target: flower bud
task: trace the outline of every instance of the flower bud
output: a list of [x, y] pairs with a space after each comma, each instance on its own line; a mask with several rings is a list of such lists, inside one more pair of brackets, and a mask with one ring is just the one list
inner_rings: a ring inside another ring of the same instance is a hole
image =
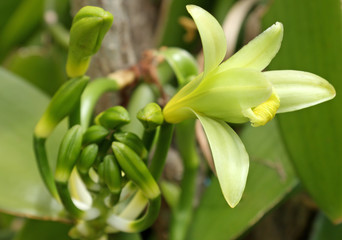
[[121, 170], [117, 161], [113, 155], [107, 155], [104, 157], [103, 164], [103, 180], [109, 189], [111, 193], [118, 194], [121, 192]]
[[136, 134], [129, 132], [117, 132], [119, 133], [114, 133], [114, 139], [126, 145], [133, 150], [143, 159], [144, 159], [147, 157], [148, 153], [142, 141]]
[[74, 18], [70, 32], [70, 36], [69, 49], [66, 69], [69, 77], [78, 77], [84, 75], [88, 68], [91, 56], [95, 54], [99, 50], [102, 41], [105, 35], [110, 28], [112, 24], [113, 20], [113, 16], [109, 12], [105, 11], [101, 8], [92, 6], [86, 6], [79, 11]]
[[109, 131], [105, 128], [99, 125], [93, 125], [87, 129], [83, 136], [83, 144], [96, 143], [98, 143], [102, 141], [109, 133]]
[[108, 129], [114, 129], [119, 128], [124, 125], [129, 123], [130, 119], [129, 114], [125, 108], [121, 106], [116, 106], [108, 109], [98, 115], [95, 119], [95, 123], [104, 127]]
[[77, 163], [77, 167], [78, 171], [82, 174], [87, 174], [89, 170], [92, 166], [96, 159], [98, 152], [99, 147], [95, 144], [90, 144], [83, 149], [79, 159]]
[[82, 141], [82, 129], [80, 125], [76, 125], [68, 130], [63, 139], [60, 146], [57, 160], [57, 164], [55, 174], [55, 180], [58, 182], [66, 183], [70, 176], [72, 170], [75, 165], [76, 161], [78, 158], [81, 151]]
[[41, 118], [37, 124], [35, 130], [35, 135], [41, 138], [47, 138], [59, 122], [72, 112], [76, 105], [79, 101], [81, 95], [89, 80], [89, 77], [80, 77], [82, 78], [77, 78], [70, 80], [63, 84], [53, 97], [50, 102], [46, 110]]
[[114, 154], [120, 165], [122, 169], [128, 177], [130, 179], [139, 187], [147, 198], [151, 199], [155, 199], [160, 195], [160, 191], [158, 186], [156, 182], [146, 166], [143, 162], [141, 158], [130, 148], [126, 145], [122, 143], [118, 142], [113, 142], [112, 147]]
[[155, 103], [149, 103], [142, 109], [137, 113], [137, 117], [139, 120], [143, 125], [146, 131], [152, 131], [154, 130], [163, 123], [164, 118], [163, 117], [162, 111], [159, 105]]

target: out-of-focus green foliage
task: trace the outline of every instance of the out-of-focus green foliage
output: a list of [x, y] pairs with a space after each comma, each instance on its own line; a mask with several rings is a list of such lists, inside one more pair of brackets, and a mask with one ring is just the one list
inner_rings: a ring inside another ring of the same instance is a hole
[[295, 167], [303, 184], [319, 206], [332, 221], [342, 222], [342, 174], [341, 176], [342, 163], [341, 159], [342, 153], [342, 130], [341, 126], [342, 118], [342, 98], [338, 95], [342, 88], [342, 43], [341, 4], [339, 0], [314, 1], [310, 0], [287, 0], [285, 1], [274, 1], [265, 18], [265, 27], [277, 21], [281, 21], [284, 25], [284, 38], [281, 50], [270, 66], [270, 69], [299, 69], [317, 74], [328, 80], [336, 88], [337, 96], [334, 100], [316, 107], [293, 113], [284, 114], [279, 116], [281, 130]]
[[71, 239], [68, 235], [69, 230], [71, 226], [72, 225], [62, 224], [64, 223], [46, 221], [32, 220], [26, 220], [24, 225], [22, 229], [16, 236], [13, 240], [47, 240], [71, 240]]
[[24, 0], [20, 4], [10, 16], [8, 16], [6, 23], [0, 33], [1, 36], [0, 41], [0, 60], [4, 58], [9, 51], [16, 45], [26, 40], [30, 35], [32, 31], [36, 29], [41, 22], [42, 21], [44, 5], [44, 0]]
[[66, 77], [64, 64], [65, 62], [65, 56], [62, 55], [59, 48], [47, 48], [36, 46], [31, 46], [17, 51], [6, 61], [5, 66], [8, 70], [20, 76], [28, 81], [34, 85], [50, 95], [52, 95], [61, 84], [65, 81]]
[[310, 235], [310, 240], [338, 240], [342, 239], [342, 225], [333, 225], [330, 220], [323, 215], [324, 214], [319, 214], [316, 218], [313, 226], [313, 230], [311, 236]]
[[[1, 158], [0, 165], [0, 169], [3, 169], [0, 175], [0, 210], [13, 214], [24, 216], [33, 216], [37, 218], [52, 219], [57, 219], [62, 218], [61, 212], [62, 208], [48, 193], [39, 175], [32, 149], [32, 131], [43, 111], [48, 103], [49, 99], [39, 91], [21, 79], [0, 67], [0, 108], [3, 113], [0, 118], [0, 154]], [[58, 133], [62, 129], [56, 130], [57, 135], [48, 142], [50, 158], [54, 160], [57, 154], [57, 150], [56, 146], [62, 136]]]

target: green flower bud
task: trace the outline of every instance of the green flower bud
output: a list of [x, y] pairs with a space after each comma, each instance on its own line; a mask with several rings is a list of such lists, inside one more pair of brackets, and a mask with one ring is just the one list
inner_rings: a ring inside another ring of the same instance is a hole
[[98, 143], [102, 141], [109, 133], [109, 131], [105, 128], [99, 125], [93, 125], [87, 129], [83, 136], [83, 144], [96, 143]]
[[101, 8], [92, 6], [86, 6], [79, 11], [74, 18], [70, 33], [69, 51], [68, 56], [66, 68], [69, 77], [76, 77], [84, 75], [87, 70], [90, 61], [90, 57], [96, 53], [99, 49], [102, 41], [105, 35], [110, 28], [112, 24], [113, 20], [113, 16], [109, 12], [105, 11]]
[[78, 171], [82, 174], [87, 174], [89, 170], [92, 166], [96, 159], [98, 152], [99, 147], [95, 144], [90, 144], [83, 149], [80, 157], [77, 163], [77, 167]]
[[106, 155], [103, 161], [103, 179], [105, 183], [109, 189], [111, 193], [117, 194], [121, 192], [121, 170], [117, 161], [113, 155]]
[[155, 103], [149, 103], [142, 109], [137, 113], [137, 117], [143, 125], [147, 132], [148, 131], [152, 131], [154, 130], [163, 123], [163, 119], [164, 120], [162, 111], [159, 105]]
[[70, 176], [72, 170], [78, 158], [81, 151], [82, 141], [82, 129], [80, 125], [76, 125], [68, 130], [63, 139], [60, 146], [57, 160], [57, 164], [55, 174], [55, 180], [58, 182], [66, 183]]
[[105, 184], [105, 180], [103, 179], [105, 179], [104, 174], [105, 176], [104, 169], [104, 164], [102, 160], [98, 165], [97, 169], [97, 173], [99, 178], [99, 182], [102, 184]]
[[118, 142], [113, 142], [112, 147], [114, 154], [120, 165], [122, 169], [128, 177], [130, 179], [139, 187], [147, 198], [151, 199], [155, 199], [160, 195], [160, 191], [158, 186], [156, 182], [146, 166], [143, 162], [141, 158], [130, 148], [126, 145], [122, 143]]
[[79, 101], [81, 95], [89, 80], [89, 77], [80, 77], [82, 78], [77, 78], [70, 80], [61, 86], [61, 88], [56, 92], [43, 115], [37, 124], [34, 132], [37, 137], [44, 138], [48, 137], [59, 122], [72, 112], [76, 105]]
[[136, 152], [142, 159], [145, 159], [147, 157], [148, 153], [142, 141], [136, 134], [129, 132], [117, 132], [119, 133], [114, 133], [114, 139], [126, 145]]
[[130, 122], [130, 118], [129, 114], [125, 108], [121, 106], [117, 106], [110, 108], [99, 114], [95, 119], [95, 123], [104, 127], [108, 129], [114, 129], [119, 128], [124, 125], [129, 123]]

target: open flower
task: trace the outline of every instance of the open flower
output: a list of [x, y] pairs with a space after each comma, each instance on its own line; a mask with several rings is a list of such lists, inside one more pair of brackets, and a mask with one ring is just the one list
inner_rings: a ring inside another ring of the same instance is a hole
[[177, 123], [187, 119], [197, 117], [200, 121], [207, 135], [213, 156], [217, 174], [224, 197], [230, 206], [234, 207], [240, 201], [246, 182], [249, 165], [249, 158], [244, 146], [238, 136], [229, 126], [226, 122], [235, 123], [242, 123], [250, 121], [253, 126], [261, 126], [273, 119], [276, 113], [287, 112], [301, 109], [332, 99], [335, 95], [335, 90], [327, 81], [316, 75], [307, 72], [287, 70], [262, 72], [279, 50], [283, 35], [283, 27], [281, 23], [276, 23], [250, 42], [225, 62], [221, 63], [226, 53], [226, 42], [223, 30], [214, 17], [201, 8], [193, 5], [188, 5], [187, 9], [193, 18], [199, 31], [202, 42], [204, 55], [204, 72], [200, 74], [185, 86], [168, 102], [163, 111], [165, 121], [172, 123]]

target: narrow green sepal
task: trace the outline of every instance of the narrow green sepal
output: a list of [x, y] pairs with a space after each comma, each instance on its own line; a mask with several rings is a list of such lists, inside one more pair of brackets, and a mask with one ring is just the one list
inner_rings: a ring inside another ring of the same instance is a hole
[[113, 152], [120, 165], [122, 169], [128, 177], [130, 179], [141, 189], [146, 197], [150, 199], [154, 199], [160, 195], [160, 191], [158, 186], [156, 182], [146, 166], [140, 157], [130, 148], [126, 145], [122, 143], [114, 141], [112, 145]]
[[121, 106], [116, 106], [108, 109], [98, 115], [95, 119], [95, 123], [104, 127], [108, 129], [117, 129], [130, 122], [130, 118], [129, 114], [125, 108]]
[[105, 139], [109, 132], [107, 129], [99, 125], [93, 125], [87, 129], [83, 136], [83, 144], [98, 143]]
[[82, 150], [79, 160], [77, 162], [77, 170], [82, 174], [87, 174], [95, 161], [98, 153], [99, 147], [95, 144], [91, 144], [87, 146]]
[[84, 77], [72, 79], [62, 85], [60, 89], [56, 92], [43, 115], [37, 124], [35, 128], [34, 134], [38, 137], [43, 138], [47, 138], [52, 132], [59, 122], [72, 112], [77, 105], [80, 99], [80, 97], [89, 80], [89, 77]]
[[142, 109], [137, 113], [137, 117], [138, 119], [143, 125], [146, 131], [152, 131], [154, 130], [163, 123], [164, 119], [163, 116], [162, 111], [159, 105], [155, 103], [149, 103]]
[[66, 67], [67, 73], [69, 77], [78, 77], [84, 75], [88, 68], [91, 56], [95, 54], [99, 49], [101, 45], [103, 39], [105, 35], [110, 28], [112, 24], [113, 20], [113, 16], [108, 12], [103, 10], [102, 8], [90, 6], [86, 6], [79, 11], [74, 18], [72, 26], [70, 32], [70, 36], [69, 49], [67, 63]]
[[114, 139], [126, 145], [136, 152], [139, 156], [143, 159], [147, 158], [148, 153], [142, 141], [136, 134], [129, 132], [117, 132], [119, 133], [114, 133]]
[[57, 160], [57, 164], [55, 174], [55, 179], [57, 182], [66, 183], [69, 178], [73, 168], [75, 165], [81, 151], [82, 141], [82, 137], [83, 133], [80, 125], [76, 125], [68, 130], [63, 139], [60, 146]]

